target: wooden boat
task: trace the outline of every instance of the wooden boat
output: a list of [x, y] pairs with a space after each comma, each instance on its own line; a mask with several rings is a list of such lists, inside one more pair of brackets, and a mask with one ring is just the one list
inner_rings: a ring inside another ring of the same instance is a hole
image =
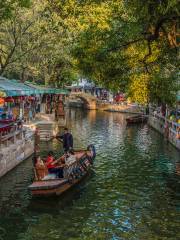
[[28, 188], [31, 192], [33, 196], [43, 196], [60, 195], [68, 190], [83, 180], [83, 178], [87, 176], [93, 164], [96, 154], [95, 148], [93, 145], [89, 145], [87, 149], [88, 150], [80, 150], [76, 151], [75, 150], [76, 162], [71, 165], [69, 165], [63, 169], [64, 173], [64, 178], [59, 178], [48, 180], [35, 180]]
[[147, 122], [148, 117], [145, 115], [137, 115], [135, 116], [126, 118], [126, 120], [127, 124], [134, 124]]

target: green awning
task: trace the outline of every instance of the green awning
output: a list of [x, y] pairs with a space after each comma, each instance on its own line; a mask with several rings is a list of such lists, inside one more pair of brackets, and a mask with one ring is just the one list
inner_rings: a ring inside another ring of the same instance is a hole
[[42, 85], [35, 84], [27, 81], [28, 82], [25, 82], [26, 85], [31, 87], [39, 91], [39, 93], [40, 93], [44, 94], [42, 93], [53, 94], [57, 94], [68, 95], [69, 93], [69, 91], [65, 89], [54, 88], [46, 87]]
[[21, 81], [15, 80], [10, 80], [6, 78], [2, 77], [0, 77], [0, 91], [4, 92], [6, 96], [22, 96], [26, 95], [28, 96], [32, 95], [37, 94], [37, 91], [35, 89], [25, 85], [26, 84], [19, 82]]
[[0, 77], [0, 96], [22, 96], [26, 95], [26, 96], [42, 94], [46, 93], [49, 94], [62, 94], [66, 95], [69, 94], [69, 91], [64, 89], [53, 88], [49, 88], [44, 86], [39, 85], [28, 82], [23, 83], [18, 80], [13, 80], [15, 79], [10, 80], [6, 78], [2, 77]]

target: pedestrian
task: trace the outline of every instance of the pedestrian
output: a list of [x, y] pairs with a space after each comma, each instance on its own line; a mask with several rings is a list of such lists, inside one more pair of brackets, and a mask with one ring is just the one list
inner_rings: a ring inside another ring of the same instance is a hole
[[56, 136], [57, 139], [61, 141], [63, 141], [63, 146], [65, 154], [66, 153], [73, 148], [73, 138], [72, 134], [68, 131], [68, 128], [64, 128], [64, 134], [60, 136]]

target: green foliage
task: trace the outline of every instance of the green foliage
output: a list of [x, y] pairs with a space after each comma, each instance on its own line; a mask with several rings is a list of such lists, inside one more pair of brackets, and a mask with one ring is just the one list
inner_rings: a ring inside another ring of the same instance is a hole
[[149, 75], [147, 74], [134, 74], [131, 79], [130, 83], [129, 84], [129, 90], [128, 94], [131, 100], [136, 102], [142, 104], [146, 105], [149, 101], [149, 96], [150, 92], [149, 83], [150, 82]]
[[0, 1], [0, 17], [1, 21], [9, 18], [12, 17], [12, 16], [14, 12], [17, 7], [29, 7], [30, 5], [30, 0], [4, 0]]
[[59, 16], [49, 8], [48, 2], [39, 0], [37, 5], [37, 1], [32, 2], [31, 7], [26, 9], [18, 7], [16, 9], [16, 14], [0, 25], [0, 36], [1, 42], [0, 49], [1, 53], [0, 58], [0, 74], [9, 77], [15, 77], [24, 81], [28, 79], [34, 81], [41, 81], [48, 85], [56, 86], [60, 86], [75, 79], [76, 72], [74, 69], [73, 60], [69, 52], [69, 45], [71, 41], [67, 36], [66, 29], [61, 26], [61, 17]]
[[[176, 74], [178, 65], [178, 19], [179, 15], [178, 0], [172, 0], [159, 1], [153, 0], [89, 0], [85, 1], [69, 0], [64, 1], [54, 0], [28, 0], [21, 1], [16, 0], [6, 1], [0, 4], [0, 15], [5, 20], [0, 23], [0, 74], [8, 76], [15, 76], [23, 80], [29, 79], [33, 81], [40, 81], [53, 86], [60, 86], [76, 80], [78, 76], [82, 76], [92, 80], [97, 84], [108, 88], [114, 91], [120, 90], [127, 92], [134, 101], [144, 104], [150, 101], [158, 103], [165, 102], [172, 104], [178, 87]], [[166, 92], [171, 89], [169, 96]]]
[[169, 69], [167, 68], [165, 69], [163, 68], [158, 72], [152, 76], [151, 81], [150, 88], [149, 90], [151, 95], [150, 96], [150, 101], [153, 103], [166, 104], [166, 103], [170, 105], [171, 106], [173, 106], [176, 101], [176, 99], [177, 93], [180, 88], [180, 86], [178, 83], [178, 77], [174, 68], [173, 70], [171, 65]]
[[[177, 89], [171, 85], [176, 86], [176, 81], [166, 80], [165, 84], [160, 76], [161, 74], [160, 68], [168, 69], [169, 63], [175, 69], [177, 69], [177, 41], [178, 1], [141, 1], [137, 0], [129, 1], [117, 0], [115, 1], [102, 1], [91, 5], [90, 10], [84, 18], [84, 22], [86, 22], [86, 27], [79, 33], [79, 37], [74, 49], [74, 55], [77, 59], [78, 67], [87, 75], [102, 85], [118, 90], [125, 90], [129, 93], [133, 100], [143, 104], [147, 102], [149, 97], [152, 101], [172, 103]], [[96, 13], [97, 6], [103, 8], [93, 22], [91, 19], [91, 12]], [[172, 100], [167, 97], [164, 86], [168, 88], [172, 88]], [[162, 89], [162, 93], [154, 93], [156, 88]], [[148, 78], [145, 80], [144, 76]], [[153, 88], [150, 87], [152, 83]], [[150, 98], [152, 94], [154, 97]], [[162, 88], [158, 87], [162, 85]]]

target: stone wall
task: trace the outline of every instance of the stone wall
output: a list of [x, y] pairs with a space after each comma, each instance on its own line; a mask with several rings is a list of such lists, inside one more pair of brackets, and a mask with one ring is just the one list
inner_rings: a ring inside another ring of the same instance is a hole
[[31, 155], [33, 154], [34, 150], [34, 132], [30, 131], [24, 131], [17, 139], [16, 136], [13, 142], [7, 141], [9, 142], [5, 144], [7, 145], [1, 145], [0, 152], [0, 177], [1, 177]]
[[123, 104], [109, 103], [99, 101], [98, 103], [97, 101], [97, 108], [98, 110], [102, 110], [111, 112], [115, 112], [126, 113], [138, 114], [142, 113], [142, 109], [139, 108], [141, 107]]
[[172, 143], [176, 148], [180, 150], [180, 139], [177, 138], [177, 132], [178, 124], [168, 121], [167, 120], [168, 126], [168, 131], [166, 135], [165, 128], [165, 118], [161, 116], [155, 115], [150, 115], [149, 118], [148, 122], [150, 126], [157, 130], [159, 132], [166, 137], [168, 141]]

